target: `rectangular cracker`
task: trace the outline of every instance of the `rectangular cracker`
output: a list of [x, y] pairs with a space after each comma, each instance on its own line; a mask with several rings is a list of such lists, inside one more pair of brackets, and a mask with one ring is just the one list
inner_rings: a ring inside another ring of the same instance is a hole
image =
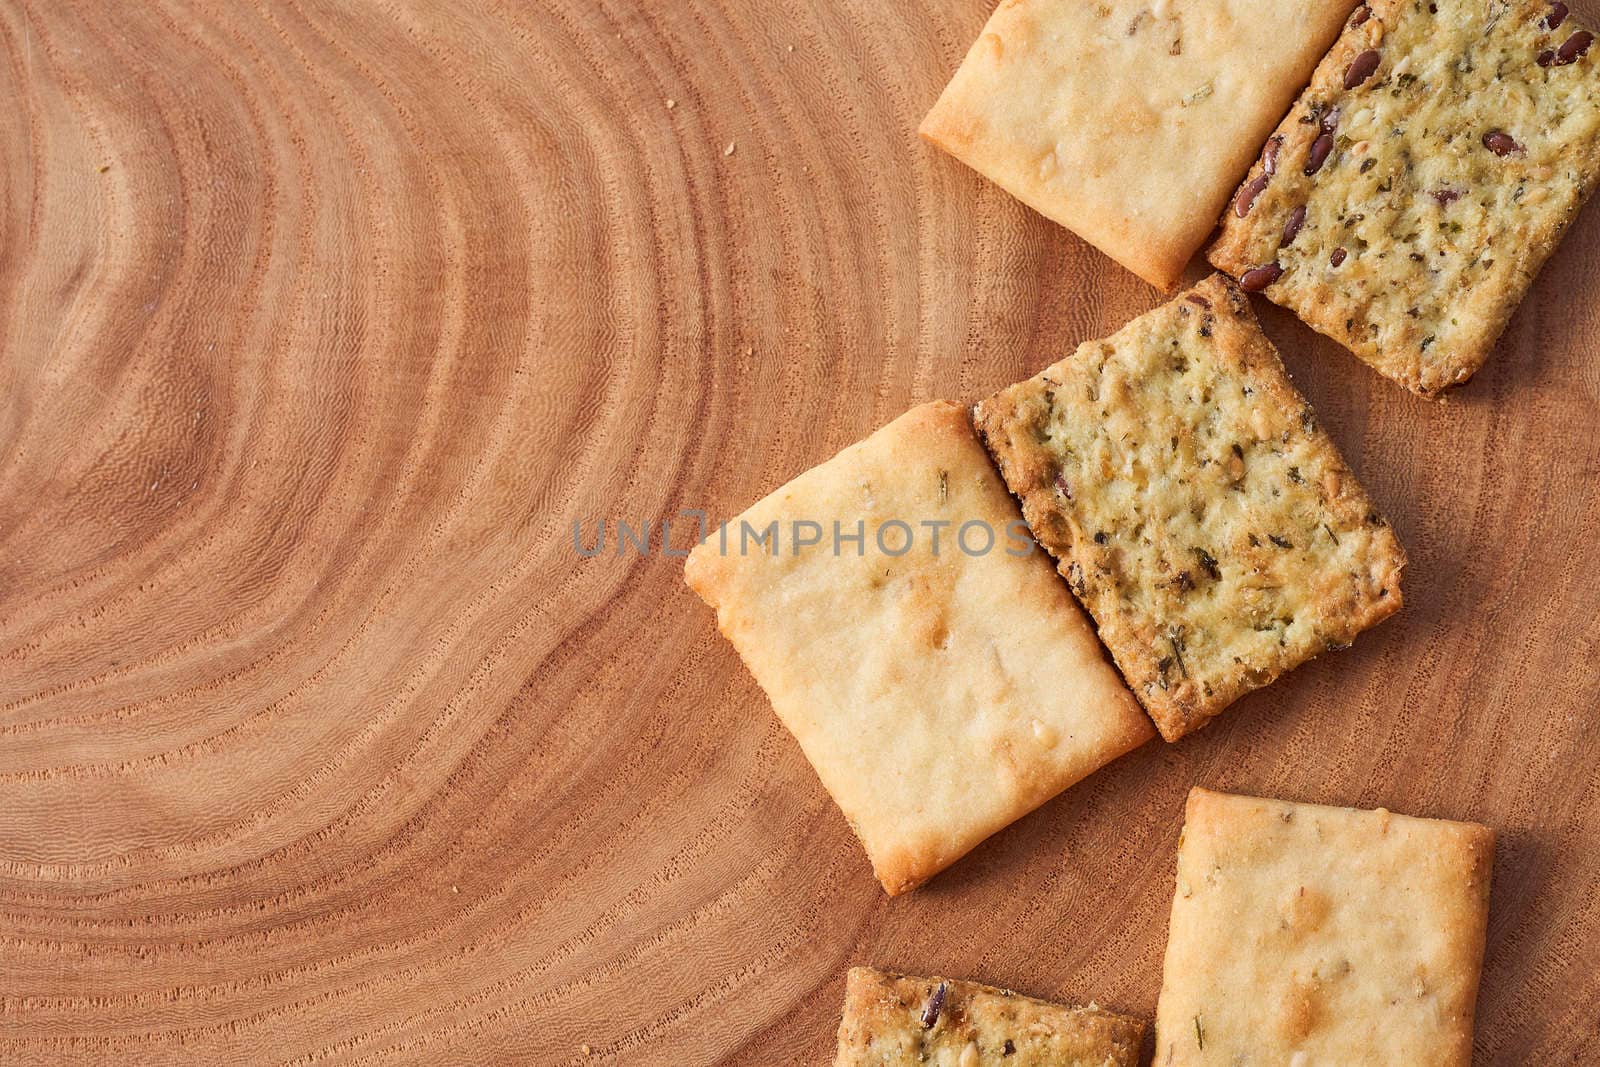
[[919, 133], [1047, 217], [1065, 226], [1156, 287], [1169, 292], [1210, 231], [1229, 194], [1336, 34], [1355, 0], [1006, 0], [999, 5], [959, 69], [921, 125]]
[[1343, 345], [1382, 374], [1425, 396], [1465, 381], [1484, 363], [1520, 300], [1600, 177], [1600, 49], [1560, 63], [1560, 48], [1592, 38], [1568, 16], [1558, 21], [1548, 0], [1372, 0], [1357, 11], [1225, 213], [1221, 236], [1210, 252], [1210, 260]]
[[1474, 1007], [1484, 949], [1494, 832], [1482, 825], [1238, 796], [1196, 789], [1189, 795], [1157, 1019], [1156, 1064], [1169, 1067], [1227, 1064], [1263, 1065], [1404, 1064], [1410, 1067], [1466, 1067], [1470, 1063]]
[[857, 966], [849, 971], [835, 1067], [912, 1067], [926, 1064], [941, 1067], [1136, 1067], [1146, 1027], [1144, 1020], [1089, 1007], [1070, 1007], [1021, 996], [1009, 991], [972, 982], [938, 978], [914, 978]]
[[1239, 696], [1272, 680], [1325, 649], [1341, 647], [1400, 607], [1401, 547], [1290, 380], [1239, 289], [1216, 274], [1182, 296], [1140, 317], [1107, 340], [1087, 342], [1065, 360], [977, 405], [976, 424], [1038, 540], [1056, 557], [1061, 571], [1093, 617], [1122, 674], [1169, 741], [1201, 726]]
[[[715, 534], [690, 554], [685, 579], [705, 601], [859, 837], [885, 890], [894, 895], [917, 886], [993, 833], [1150, 736], [1149, 725], [1097, 642], [1089, 623], [1032, 541], [960, 405], [937, 401], [914, 409], [863, 441], [778, 489], [732, 522], [727, 543]], [[744, 544], [741, 522], [758, 531], [778, 522], [777, 555]], [[788, 536], [796, 521], [819, 523], [825, 532], [820, 545], [800, 546]], [[833, 539], [834, 522], [846, 536], [864, 530], [862, 546]]]

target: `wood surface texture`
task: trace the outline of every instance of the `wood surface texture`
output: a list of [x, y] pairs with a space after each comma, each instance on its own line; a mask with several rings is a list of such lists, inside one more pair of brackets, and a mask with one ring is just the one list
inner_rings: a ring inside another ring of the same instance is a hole
[[1343, 652], [1315, 660], [1178, 745], [1149, 744], [992, 839], [924, 889], [891, 901], [798, 750], [670, 557], [575, 553], [572, 521], [657, 520], [696, 506], [723, 518], [925, 398], [981, 398], [1160, 302], [1145, 284], [916, 139], [914, 129], [988, 14], [988, 0], [271, 0], [0, 0], [0, 908], [0, 1063], [321, 1063], [823, 1064], [829, 1062], [846, 967], [855, 962], [960, 976], [1153, 1016], [1183, 801], [1191, 785], [1482, 821], [1500, 831], [1475, 1052], [1481, 1065], [1593, 1063], [1600, 1020], [1600, 503], [1600, 208], [1583, 215], [1476, 381], [1443, 404], [1412, 397], [1276, 309], [1257, 305], [1288, 366], [1410, 550], [1405, 611]]

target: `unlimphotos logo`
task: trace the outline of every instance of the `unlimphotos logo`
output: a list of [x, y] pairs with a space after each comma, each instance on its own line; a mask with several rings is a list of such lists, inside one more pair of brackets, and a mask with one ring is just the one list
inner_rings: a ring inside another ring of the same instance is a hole
[[1001, 530], [979, 518], [957, 524], [949, 520], [886, 518], [869, 526], [865, 520], [798, 518], [773, 519], [760, 526], [744, 518], [712, 524], [703, 509], [681, 509], [675, 519], [693, 519], [692, 526], [679, 520], [677, 528], [694, 531], [676, 546], [673, 539], [674, 519], [646, 520], [636, 524], [620, 519], [599, 519], [590, 538], [581, 519], [572, 521], [572, 545], [579, 557], [592, 558], [608, 553], [608, 527], [614, 556], [656, 554], [677, 558], [686, 557], [693, 546], [712, 543], [720, 555], [798, 555], [806, 551], [824, 551], [833, 556], [876, 554], [898, 559], [922, 544], [934, 557], [953, 550], [974, 558], [999, 550], [1013, 557], [1031, 556], [1036, 546], [1024, 521], [1011, 519]]

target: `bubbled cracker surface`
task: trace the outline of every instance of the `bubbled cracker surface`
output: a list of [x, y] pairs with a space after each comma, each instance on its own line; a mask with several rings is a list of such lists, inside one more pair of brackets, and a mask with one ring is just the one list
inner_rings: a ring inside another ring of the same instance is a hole
[[[735, 518], [730, 540], [714, 534], [691, 550], [684, 578], [717, 612], [718, 626], [733, 644], [861, 841], [887, 893], [912, 890], [992, 834], [1150, 737], [1150, 723], [1105, 657], [1091, 626], [1042, 554], [1012, 542], [1021, 519], [959, 403], [939, 401], [918, 406], [863, 440], [778, 488]], [[791, 541], [793, 524], [804, 519], [828, 530], [859, 528], [863, 540], [853, 548], [826, 536], [804, 548]], [[741, 547], [739, 528], [764, 529], [781, 527], [770, 547]], [[973, 522], [997, 538], [985, 551], [980, 537], [963, 551], [960, 531]], [[932, 539], [942, 523], [943, 549]], [[895, 523], [904, 531], [881, 540]]]
[[1087, 343], [1066, 360], [978, 405], [978, 425], [1037, 537], [1058, 559], [1060, 570], [1093, 616], [1124, 677], [1170, 741], [1205, 723], [1228, 703], [1326, 649], [1342, 646], [1399, 607], [1403, 552], [1306, 404], [1295, 391], [1237, 289], [1215, 276], [1104, 341]]
[[1469, 1067], [1474, 1007], [1483, 956], [1494, 844], [1493, 831], [1475, 824], [1216, 793], [1197, 788], [1190, 793], [1180, 845], [1157, 1021], [1155, 1064], [1165, 1067], [1312, 1067], [1383, 1064], [1411, 1067]]
[[[1425, 395], [1465, 380], [1481, 366], [1528, 286], [1595, 184], [1600, 165], [1600, 51], [1590, 48], [1572, 63], [1549, 62], [1574, 35], [1587, 32], [1568, 14], [1555, 29], [1546, 28], [1556, 6], [1544, 0], [1376, 1], [1357, 12], [1276, 134], [1276, 170], [1242, 219], [1237, 198], [1224, 214], [1222, 235], [1210, 254], [1213, 264], [1239, 277], [1274, 261], [1284, 272], [1263, 293], [1350, 349], [1385, 375]], [[1378, 53], [1378, 66], [1362, 84], [1344, 89], [1351, 63], [1368, 51]], [[1305, 174], [1317, 136], [1332, 132], [1332, 150], [1315, 174]], [[1301, 204], [1307, 209], [1303, 227], [1285, 244], [1285, 225]], [[1506, 134], [1518, 147], [1503, 155], [1486, 146], [1484, 138]], [[1245, 187], [1263, 175], [1265, 159], [1254, 166]]]
[[999, 5], [952, 80], [920, 127], [921, 134], [1050, 218], [1071, 229], [1161, 290], [1173, 290], [1257, 146], [1281, 115], [1335, 37], [1354, 0], [1010, 0]]

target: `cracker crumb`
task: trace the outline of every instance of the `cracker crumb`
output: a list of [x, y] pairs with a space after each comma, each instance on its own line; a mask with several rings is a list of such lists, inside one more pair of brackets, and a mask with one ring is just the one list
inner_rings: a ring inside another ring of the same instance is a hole
[[732, 156], [737, 148], [735, 142], [730, 141], [724, 149], [723, 152], [724, 156]]
[[677, 105], [677, 101], [673, 98], [668, 97], [665, 101], [665, 107], [669, 110], [673, 110]]

